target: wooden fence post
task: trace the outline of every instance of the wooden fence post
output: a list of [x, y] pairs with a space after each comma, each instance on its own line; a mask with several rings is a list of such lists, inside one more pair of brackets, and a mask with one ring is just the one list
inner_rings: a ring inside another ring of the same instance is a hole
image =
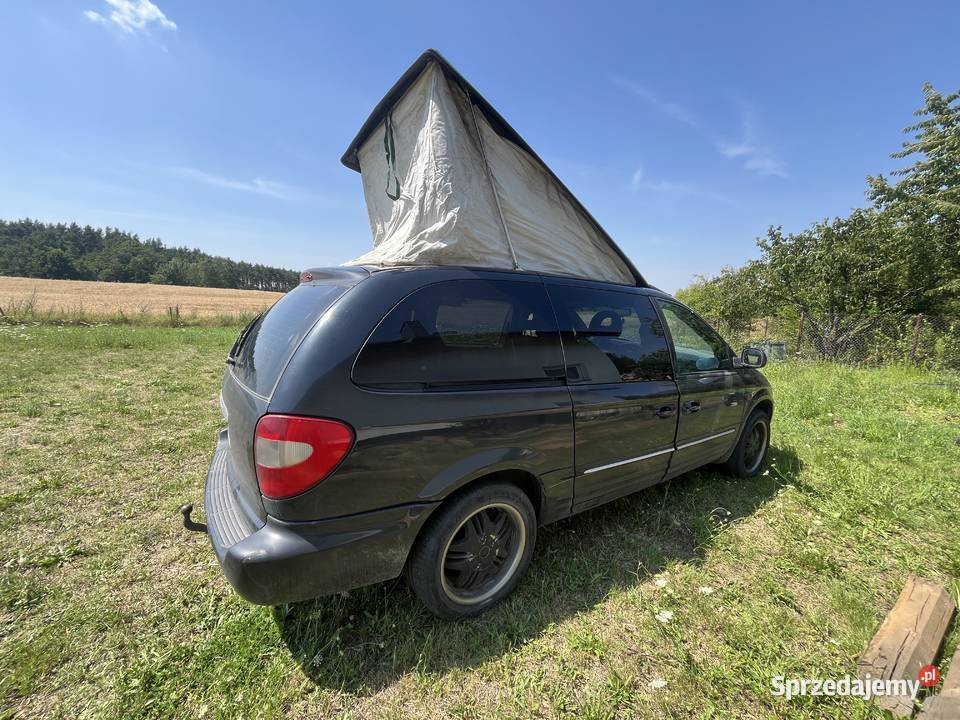
[[[907, 581], [896, 603], [858, 661], [858, 676], [863, 680], [916, 680], [920, 669], [936, 661], [945, 635], [956, 609], [951, 597], [941, 585], [911, 576]], [[910, 694], [898, 695], [880, 695], [876, 699], [877, 705], [893, 713], [894, 717], [910, 718], [914, 711], [914, 699]]]
[[796, 350], [795, 354], [799, 354], [801, 350], [801, 344], [803, 328], [804, 317], [801, 313], [799, 321], [796, 346]]
[[910, 357], [910, 362], [915, 364], [918, 345], [922, 328], [923, 314], [918, 314], [915, 319], [914, 334]]

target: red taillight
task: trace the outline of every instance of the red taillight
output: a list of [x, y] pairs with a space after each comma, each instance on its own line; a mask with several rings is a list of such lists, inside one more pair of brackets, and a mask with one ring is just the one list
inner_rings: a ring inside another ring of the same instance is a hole
[[349, 453], [354, 441], [354, 431], [346, 424], [332, 420], [275, 414], [269, 414], [260, 418], [255, 429], [254, 457], [258, 482], [264, 496], [277, 499], [288, 498], [303, 492], [323, 480], [341, 461]]

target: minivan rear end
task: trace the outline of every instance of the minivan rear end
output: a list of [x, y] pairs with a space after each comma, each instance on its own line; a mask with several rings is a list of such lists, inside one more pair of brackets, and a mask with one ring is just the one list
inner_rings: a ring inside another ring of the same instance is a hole
[[[265, 604], [285, 596], [282, 584], [285, 573], [268, 572], [259, 560], [268, 555], [274, 568], [279, 557], [294, 565], [304, 549], [304, 539], [314, 529], [285, 527], [280, 516], [267, 514], [261, 482], [275, 495], [290, 497], [314, 483], [315, 478], [299, 487], [284, 485], [282, 460], [297, 460], [295, 443], [293, 455], [276, 440], [268, 437], [278, 424], [270, 412], [271, 399], [284, 369], [305, 338], [321, 320], [324, 314], [355, 286], [370, 275], [363, 267], [305, 272], [301, 283], [243, 330], [228, 355], [221, 396], [221, 408], [228, 427], [221, 432], [207, 480], [205, 502], [208, 529], [213, 548], [232, 584], [248, 599]], [[345, 455], [353, 441], [352, 430], [345, 425], [314, 420], [311, 424], [334, 430], [332, 457]], [[274, 450], [274, 458], [255, 457], [259, 434], [260, 456]], [[323, 445], [325, 434], [321, 434], [318, 445]], [[336, 462], [332, 462], [324, 474], [328, 474]]]

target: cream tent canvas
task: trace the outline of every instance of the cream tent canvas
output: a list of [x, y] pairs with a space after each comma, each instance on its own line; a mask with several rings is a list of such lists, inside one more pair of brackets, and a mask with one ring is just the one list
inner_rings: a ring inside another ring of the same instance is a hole
[[342, 158], [344, 165], [360, 172], [374, 241], [373, 249], [347, 265], [454, 265], [525, 270], [644, 286], [643, 278], [609, 236], [533, 150], [442, 56], [430, 49], [413, 64], [376, 107]]

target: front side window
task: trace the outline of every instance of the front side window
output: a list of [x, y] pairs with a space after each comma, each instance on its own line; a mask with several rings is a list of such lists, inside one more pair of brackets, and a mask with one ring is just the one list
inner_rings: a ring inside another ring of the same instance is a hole
[[677, 372], [680, 374], [732, 368], [732, 360], [727, 346], [720, 336], [701, 319], [690, 310], [676, 303], [658, 299], [657, 301], [669, 329], [674, 347], [677, 365]]
[[549, 288], [560, 325], [569, 381], [580, 383], [610, 383], [667, 380], [672, 377], [672, 367], [665, 335], [655, 310], [645, 295], [572, 286], [556, 285]]
[[540, 283], [476, 280], [440, 282], [418, 290], [399, 303], [381, 322], [364, 345], [353, 369], [353, 379], [358, 385], [385, 390], [438, 390], [468, 387], [477, 388], [557, 385], [562, 384], [562, 357], [556, 324], [545, 290]]

